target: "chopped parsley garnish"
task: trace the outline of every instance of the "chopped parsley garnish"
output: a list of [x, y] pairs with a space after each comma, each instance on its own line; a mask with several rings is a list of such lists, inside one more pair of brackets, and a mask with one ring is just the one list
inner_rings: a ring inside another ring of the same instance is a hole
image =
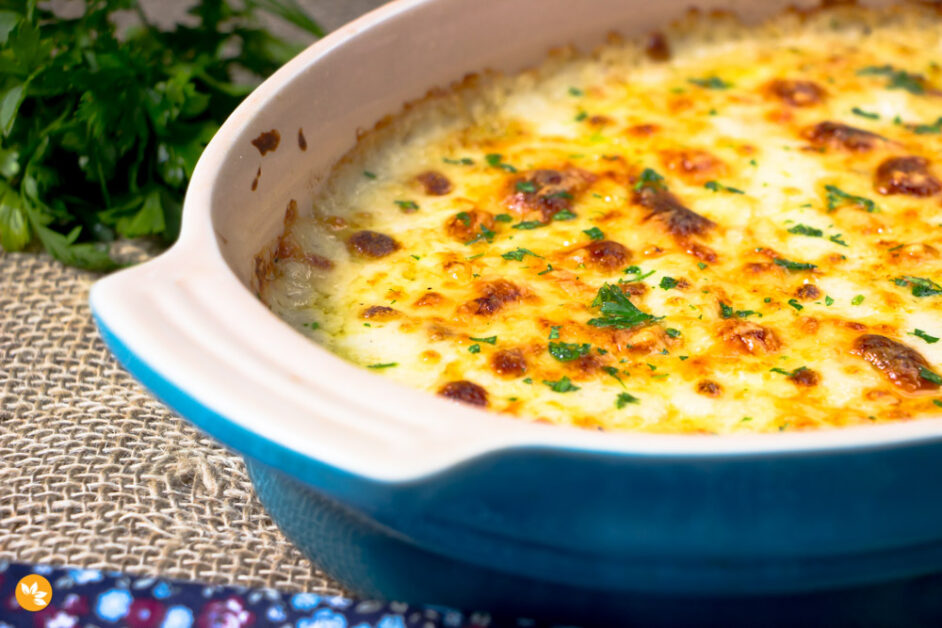
[[800, 311], [804, 309], [804, 306], [799, 303], [794, 297], [787, 302], [789, 306], [793, 307], [796, 311]]
[[798, 224], [788, 229], [788, 232], [792, 234], [814, 237], [823, 237], [823, 231], [803, 224]]
[[782, 258], [775, 258], [773, 263], [790, 271], [806, 271], [813, 270], [818, 267], [814, 264], [792, 261]]
[[485, 156], [485, 159], [488, 165], [492, 167], [499, 168], [511, 173], [516, 173], [517, 169], [513, 166], [504, 162], [501, 154], [495, 153], [490, 153]]
[[725, 81], [715, 75], [704, 78], [692, 78], [688, 79], [688, 82], [697, 86], [709, 89], [727, 89], [733, 86], [731, 83]]
[[638, 181], [634, 187], [634, 191], [640, 191], [643, 189], [648, 188], [656, 190], [666, 190], [667, 186], [664, 182], [664, 178], [654, 170], [650, 168], [646, 168], [642, 172]]
[[511, 215], [507, 214], [498, 214], [495, 218], [496, 221], [506, 223], [512, 222], [513, 219]]
[[773, 372], [785, 375], [789, 377], [793, 377], [802, 372], [808, 370], [808, 367], [802, 366], [790, 371], [788, 371], [777, 367], [770, 369], [770, 372]]
[[513, 229], [526, 230], [530, 230], [538, 228], [545, 226], [543, 222], [537, 221], [523, 221], [512, 226]]
[[515, 189], [519, 192], [532, 194], [537, 192], [538, 188], [535, 182], [525, 180], [521, 180], [516, 182]]
[[367, 178], [372, 180], [377, 178], [376, 174], [370, 171], [363, 171], [363, 176]]
[[470, 226], [471, 221], [471, 217], [469, 213], [463, 211], [456, 214], [456, 218], [460, 221], [466, 226]]
[[366, 368], [375, 369], [382, 369], [394, 367], [399, 364], [396, 362], [391, 362], [389, 363], [379, 363], [370, 365]]
[[850, 194], [833, 185], [826, 185], [827, 197], [828, 211], [832, 211], [845, 204], [852, 204], [860, 207], [871, 214], [879, 210], [873, 201], [864, 197]]
[[929, 279], [910, 276], [902, 276], [892, 280], [898, 285], [903, 287], [912, 286], [912, 295], [918, 297], [934, 296], [942, 294], [942, 286]]
[[925, 380], [938, 385], [942, 385], [942, 376], [924, 367], [920, 367], [919, 374], [921, 378]]
[[498, 337], [495, 335], [488, 337], [469, 337], [469, 341], [470, 340], [477, 342], [481, 342], [493, 345], [495, 345]]
[[317, 321], [313, 322], [305, 323], [301, 326], [307, 327], [312, 330], [314, 330], [319, 329], [320, 325]]
[[665, 333], [671, 338], [676, 338], [680, 337], [683, 333], [679, 330], [674, 328], [666, 328]]
[[597, 227], [593, 227], [582, 231], [592, 240], [602, 240], [605, 236], [603, 232]]
[[553, 220], [560, 221], [570, 220], [577, 217], [575, 213], [565, 209], [560, 211], [553, 215]]
[[856, 306], [861, 304], [865, 301], [865, 296], [861, 294], [858, 294], [851, 300], [851, 304]]
[[550, 342], [548, 350], [551, 355], [558, 360], [563, 362], [567, 362], [575, 360], [588, 354], [591, 348], [590, 344], [586, 343], [580, 344], [576, 343]]
[[478, 354], [481, 350], [481, 348], [479, 344], [473, 344], [468, 347], [468, 351], [473, 354]]
[[613, 327], [619, 329], [628, 329], [654, 322], [663, 319], [641, 311], [633, 304], [617, 285], [604, 284], [599, 290], [591, 306], [598, 309], [603, 316], [588, 320], [589, 325], [597, 327]]
[[583, 110], [584, 111], [581, 111], [575, 116], [574, 121], [580, 122], [586, 119], [588, 116], [587, 112]]
[[825, 306], [829, 306], [833, 305], [834, 301], [835, 300], [831, 297], [826, 295], [825, 298]]
[[574, 87], [570, 87], [568, 91], [570, 95], [574, 96], [575, 97], [580, 97], [584, 95], [584, 93], [581, 89]]
[[711, 180], [704, 184], [705, 188], [714, 192], [719, 192], [721, 191], [736, 194], [745, 194], [744, 191], [737, 188], [726, 186], [716, 181]]
[[831, 241], [842, 246], [848, 247], [849, 246], [842, 238], [842, 234], [836, 234], [827, 238]]
[[496, 234], [495, 232], [487, 228], [484, 224], [479, 224], [480, 233], [470, 240], [463, 243], [466, 245], [470, 245], [485, 239], [489, 243], [493, 242], [493, 240]]
[[925, 92], [925, 88], [923, 84], [924, 79], [919, 75], [900, 70], [891, 65], [885, 65], [883, 66], [872, 66], [866, 67], [858, 71], [857, 74], [863, 76], [883, 76], [887, 78], [886, 89], [902, 89], [919, 96]]
[[554, 392], [561, 393], [572, 392], [580, 390], [580, 387], [574, 386], [568, 376], [563, 376], [559, 381], [542, 380], [542, 383], [551, 388]]
[[631, 265], [622, 272], [627, 275], [634, 275], [625, 278], [624, 281], [631, 283], [638, 282], [656, 273], [653, 270], [646, 273], [643, 273], [639, 266]]
[[880, 115], [876, 113], [866, 111], [858, 107], [855, 107], [851, 110], [854, 115], [873, 120], [880, 120]]
[[525, 256], [529, 255], [537, 258], [541, 258], [543, 257], [525, 248], [518, 247], [517, 249], [502, 254], [501, 257], [506, 260], [522, 261]]
[[551, 339], [558, 339], [559, 337], [559, 330], [562, 326], [552, 326], [548, 338]]
[[547, 264], [547, 268], [544, 270], [538, 273], [536, 273], [540, 276], [547, 274], [553, 271], [554, 270], [551, 264]]
[[443, 158], [444, 163], [455, 165], [474, 165], [474, 161], [470, 158], [465, 157], [463, 158], [457, 159]]
[[606, 366], [602, 368], [604, 372], [605, 372], [616, 380], [622, 387], [626, 387], [623, 381], [619, 375], [618, 369], [612, 366]]
[[419, 205], [415, 201], [409, 200], [395, 200], [394, 202], [401, 210], [406, 211], [414, 211], [419, 209]]
[[621, 409], [630, 404], [635, 404], [640, 403], [640, 399], [626, 392], [622, 392], [617, 396], [615, 404], [617, 409]]
[[674, 288], [678, 285], [678, 281], [674, 278], [666, 276], [661, 279], [659, 286], [661, 289], [668, 290]]
[[910, 127], [913, 132], [917, 134], [937, 134], [942, 133], [942, 117], [938, 117], [933, 124], [923, 124], [913, 125]]
[[918, 337], [922, 339], [929, 344], [933, 344], [939, 341], [939, 338], [932, 336], [926, 332], [918, 328], [908, 334]]
[[758, 312], [751, 310], [735, 310], [729, 305], [723, 302], [720, 302], [720, 313], [722, 318], [727, 319], [735, 317], [738, 318], [747, 318], [750, 316], [759, 314]]
[[942, 400], [934, 399], [933, 402], [933, 404], [939, 407], [942, 407]]

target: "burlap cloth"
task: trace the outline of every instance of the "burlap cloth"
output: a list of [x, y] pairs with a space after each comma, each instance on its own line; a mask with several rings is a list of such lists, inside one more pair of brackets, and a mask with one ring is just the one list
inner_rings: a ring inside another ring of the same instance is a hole
[[[94, 327], [87, 302], [89, 287], [97, 276], [63, 267], [44, 255], [0, 253], [0, 560], [77, 566], [216, 583], [336, 593], [343, 592], [286, 540], [257, 501], [242, 461], [165, 408], [131, 378], [108, 352]], [[380, 2], [376, 0], [310, 0], [305, 3], [325, 26], [332, 29]], [[158, 10], [176, 11], [187, 2], [149, 3]]]

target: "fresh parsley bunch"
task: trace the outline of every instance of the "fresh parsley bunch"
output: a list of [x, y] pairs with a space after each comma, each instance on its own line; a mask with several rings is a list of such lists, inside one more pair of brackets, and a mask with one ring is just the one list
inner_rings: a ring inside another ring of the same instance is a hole
[[[298, 52], [299, 47], [272, 36], [260, 24], [262, 13], [278, 17], [317, 37], [323, 34], [319, 26], [292, 0], [240, 0], [238, 8], [223, 0], [201, 0], [189, 11], [194, 22], [165, 32], [150, 23], [136, 0], [86, 0], [82, 15], [67, 19], [37, 5], [37, 0], [0, 0], [0, 246], [7, 251], [20, 251], [36, 240], [61, 263], [103, 272], [118, 266], [109, 253], [109, 243], [120, 238], [153, 237], [168, 245], [178, 235], [183, 194], [198, 157], [223, 120], [253, 88], [246, 81], [234, 82], [233, 71], [260, 78], [270, 73]], [[115, 20], [118, 11], [136, 13], [139, 20], [119, 35]]]

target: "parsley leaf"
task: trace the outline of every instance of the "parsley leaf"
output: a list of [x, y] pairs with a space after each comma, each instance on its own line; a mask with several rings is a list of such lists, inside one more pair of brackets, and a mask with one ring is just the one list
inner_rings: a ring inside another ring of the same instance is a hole
[[796, 262], [781, 258], [775, 258], [774, 261], [775, 264], [793, 272], [813, 270], [818, 267], [813, 264], [800, 262]]
[[617, 409], [621, 409], [630, 404], [635, 404], [640, 403], [640, 399], [626, 392], [622, 392], [617, 396], [615, 405]]
[[496, 342], [498, 337], [496, 335], [488, 337], [469, 337], [469, 341], [470, 340], [477, 342], [482, 342], [493, 345], [497, 343]]
[[[35, 240], [60, 262], [102, 272], [118, 267], [108, 252], [114, 240], [150, 237], [163, 247], [175, 241], [180, 226], [182, 198], [198, 158], [224, 119], [253, 88], [235, 81], [232, 70], [239, 69], [249, 78], [268, 76], [302, 48], [276, 38], [263, 26], [268, 16], [295, 24], [310, 37], [321, 37], [323, 30], [292, 1], [228, 2], [224, 0], [200, 0], [189, 3], [191, 20], [168, 31], [143, 20], [125, 29], [128, 19], [114, 19], [138, 4], [129, 0], [114, 0], [77, 3], [78, 16], [62, 17], [44, 3], [0, 0], [0, 244], [6, 251], [22, 250]], [[282, 138], [264, 128], [257, 149], [271, 150]]]
[[666, 276], [661, 279], [659, 286], [661, 289], [668, 290], [674, 288], [678, 285], [678, 281], [674, 278]]
[[918, 297], [934, 296], [942, 294], [942, 286], [929, 279], [911, 276], [901, 276], [893, 280], [896, 285], [903, 287], [912, 286], [912, 295]]
[[395, 200], [394, 203], [396, 205], [402, 210], [406, 212], [410, 212], [415, 211], [419, 209], [419, 205], [415, 201], [409, 200]]
[[517, 169], [513, 166], [504, 162], [501, 154], [495, 153], [490, 153], [485, 156], [485, 160], [489, 166], [501, 169], [511, 173], [516, 173]]
[[655, 190], [666, 190], [667, 188], [663, 177], [654, 170], [650, 168], [646, 168], [641, 174], [638, 181], [634, 186], [634, 190], [637, 191], [647, 188]]
[[480, 233], [470, 240], [467, 241], [463, 244], [468, 245], [476, 243], [482, 240], [486, 240], [486, 242], [491, 243], [495, 237], [496, 233], [488, 228], [484, 224], [480, 224], [479, 227]]
[[732, 87], [731, 83], [725, 81], [715, 75], [704, 78], [694, 78], [688, 79], [688, 82], [697, 86], [709, 89], [726, 89]]
[[502, 254], [501, 257], [506, 260], [522, 261], [525, 256], [529, 255], [537, 258], [541, 258], [543, 257], [525, 248], [518, 247], [517, 249]]
[[855, 115], [865, 118], [875, 120], [880, 120], [880, 115], [876, 113], [866, 111], [858, 107], [853, 107], [851, 111]]
[[619, 329], [628, 329], [655, 322], [662, 319], [642, 311], [633, 304], [617, 285], [604, 284], [599, 290], [591, 306], [598, 309], [603, 316], [588, 320], [589, 325], [597, 327], [613, 327]]
[[716, 181], [711, 180], [704, 184], [704, 188], [705, 188], [714, 192], [719, 192], [721, 191], [736, 194], [745, 194], [745, 191], [735, 188], [726, 186]]
[[573, 385], [569, 377], [564, 375], [559, 381], [542, 380], [542, 383], [548, 386], [555, 392], [559, 393], [574, 392], [580, 390], [580, 387]]
[[922, 76], [904, 71], [898, 69], [891, 65], [885, 65], [883, 66], [872, 66], [866, 67], [858, 71], [857, 74], [863, 76], [882, 76], [887, 78], [886, 89], [902, 89], [919, 96], [925, 92], [924, 80]]
[[605, 236], [603, 232], [597, 227], [593, 227], [582, 231], [592, 240], [602, 240]]
[[548, 349], [549, 353], [555, 358], [560, 361], [566, 362], [575, 360], [588, 354], [592, 347], [587, 343], [580, 344], [576, 343], [550, 342]]
[[800, 311], [804, 309], [804, 306], [799, 303], [796, 298], [793, 298], [788, 300], [787, 304], [795, 309], [795, 310], [800, 312]]
[[473, 354], [478, 354], [481, 350], [481, 348], [479, 344], [473, 344], [468, 347], [468, 351]]
[[922, 339], [929, 344], [933, 344], [939, 341], [939, 338], [932, 336], [926, 332], [918, 328], [908, 334], [918, 337]]
[[925, 380], [938, 385], [942, 385], [942, 376], [924, 367], [920, 367], [919, 374], [921, 378]]
[[828, 211], [832, 211], [843, 205], [850, 204], [856, 205], [870, 213], [878, 211], [877, 207], [873, 201], [864, 197], [854, 195], [847, 193], [835, 186], [826, 184]]
[[389, 363], [379, 363], [370, 365], [366, 368], [375, 369], [382, 369], [394, 367], [399, 364], [395, 362], [391, 362]]
[[803, 224], [798, 224], [788, 229], [788, 232], [792, 234], [814, 237], [823, 237], [823, 231]]
[[537, 221], [523, 221], [512, 226], [513, 229], [524, 230], [530, 230], [538, 228], [545, 226], [543, 222]]

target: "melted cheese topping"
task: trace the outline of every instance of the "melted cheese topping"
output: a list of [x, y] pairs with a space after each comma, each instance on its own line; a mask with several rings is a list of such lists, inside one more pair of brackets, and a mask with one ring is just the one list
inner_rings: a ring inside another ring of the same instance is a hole
[[492, 78], [428, 100], [371, 135], [337, 168], [310, 211], [288, 211], [285, 236], [259, 259], [259, 295], [277, 314], [332, 352], [404, 383], [521, 418], [600, 429], [717, 433], [819, 428], [910, 419], [940, 413], [942, 358], [942, 279], [942, 163], [937, 163], [942, 145], [942, 24], [931, 10], [897, 9], [878, 12], [843, 8], [807, 16], [788, 15], [750, 30], [726, 18], [687, 21], [665, 34], [672, 55], [665, 61], [663, 47], [613, 43], [590, 58], [555, 58], [545, 68], [510, 79]]

